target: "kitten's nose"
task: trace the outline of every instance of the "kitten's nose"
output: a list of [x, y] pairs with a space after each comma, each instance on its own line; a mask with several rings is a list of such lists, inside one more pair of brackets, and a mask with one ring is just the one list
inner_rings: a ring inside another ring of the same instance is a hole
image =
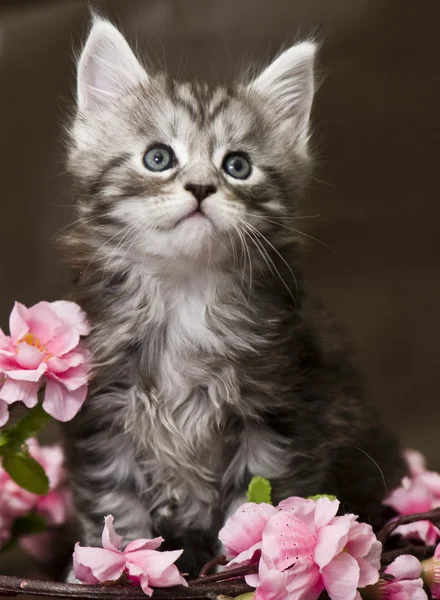
[[185, 190], [190, 191], [199, 203], [199, 204], [208, 196], [215, 193], [217, 190], [216, 186], [209, 184], [205, 185], [203, 184], [199, 184], [187, 183], [184, 187]]

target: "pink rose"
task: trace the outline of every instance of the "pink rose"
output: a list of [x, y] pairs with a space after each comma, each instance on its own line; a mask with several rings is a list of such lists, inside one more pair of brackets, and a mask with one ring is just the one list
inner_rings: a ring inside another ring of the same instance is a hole
[[75, 303], [64, 301], [56, 302], [41, 302], [29, 308], [19, 303], [15, 304], [10, 316], [10, 338], [0, 331], [0, 371], [3, 381], [0, 390], [0, 425], [4, 425], [7, 420], [7, 405], [20, 400], [30, 409], [38, 402], [37, 393], [42, 384], [46, 384], [43, 406], [46, 412], [58, 420], [67, 421], [74, 417], [84, 402], [87, 393], [88, 357], [86, 351], [79, 346], [80, 336], [88, 334], [89, 330], [84, 314]]

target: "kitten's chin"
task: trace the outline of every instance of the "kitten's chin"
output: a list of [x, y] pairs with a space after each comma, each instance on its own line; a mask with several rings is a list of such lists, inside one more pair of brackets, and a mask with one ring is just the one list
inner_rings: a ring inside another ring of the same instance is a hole
[[174, 260], [184, 257], [198, 262], [202, 261], [211, 262], [221, 261], [227, 253], [226, 245], [222, 239], [222, 234], [218, 231], [209, 218], [200, 213], [195, 213], [180, 222], [172, 229], [165, 231], [155, 231], [149, 240], [151, 247], [155, 254], [167, 258]]

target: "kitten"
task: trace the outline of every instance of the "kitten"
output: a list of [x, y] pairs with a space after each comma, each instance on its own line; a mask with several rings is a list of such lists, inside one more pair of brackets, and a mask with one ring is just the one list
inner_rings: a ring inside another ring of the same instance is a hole
[[78, 274], [76, 299], [89, 315], [93, 330], [88, 340], [94, 367], [89, 396], [78, 417], [66, 426], [67, 454], [84, 545], [99, 544], [105, 514], [114, 514], [118, 531], [126, 540], [163, 534], [169, 546], [186, 549], [180, 567], [193, 574], [218, 551], [214, 540], [227, 515], [242, 501], [252, 475], [266, 476], [272, 482], [274, 504], [289, 495], [336, 494], [344, 507], [377, 524], [385, 491], [399, 481], [404, 469], [397, 444], [382, 430], [375, 415], [364, 405], [358, 380], [337, 327], [305, 292], [301, 276], [301, 245], [294, 228], [299, 199], [310, 172], [309, 119], [314, 90], [313, 66], [315, 45], [305, 41], [285, 51], [253, 80], [225, 86], [175, 82], [162, 73], [151, 73], [142, 67], [119, 31], [105, 20], [96, 19], [78, 64], [77, 113], [70, 131], [69, 166], [77, 184], [79, 221], [67, 240], [71, 262]]

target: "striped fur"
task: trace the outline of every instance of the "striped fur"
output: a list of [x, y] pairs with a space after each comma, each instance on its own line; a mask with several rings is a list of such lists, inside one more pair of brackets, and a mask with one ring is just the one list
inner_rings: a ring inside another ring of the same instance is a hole
[[[145, 72], [122, 37], [108, 22], [97, 21], [79, 62], [78, 112], [70, 130], [69, 166], [78, 187], [78, 221], [66, 239], [67, 251], [78, 278], [74, 297], [89, 314], [93, 330], [88, 342], [94, 359], [94, 375], [88, 400], [75, 420], [66, 425], [66, 446], [84, 544], [98, 542], [104, 514], [114, 514], [118, 531], [128, 539], [163, 533], [170, 547], [186, 548], [181, 567], [193, 573], [215, 552], [215, 536], [229, 510], [241, 499], [252, 475], [259, 474], [272, 480], [275, 502], [291, 494], [336, 493], [346, 507], [376, 522], [386, 486], [396, 483], [404, 470], [396, 443], [382, 431], [375, 416], [363, 403], [359, 383], [338, 328], [304, 289], [301, 272], [301, 242], [295, 227], [299, 201], [310, 170], [308, 122], [313, 93], [313, 44], [307, 42], [287, 50], [254, 80], [221, 87], [171, 81], [166, 74]], [[161, 142], [172, 147], [177, 157], [177, 167], [158, 174], [147, 171], [141, 159], [149, 145]], [[253, 165], [248, 180], [234, 180], [221, 169], [225, 154], [234, 151], [246, 152]], [[215, 186], [216, 191], [203, 201], [204, 217], [185, 219], [195, 200], [185, 186], [188, 182]]]

